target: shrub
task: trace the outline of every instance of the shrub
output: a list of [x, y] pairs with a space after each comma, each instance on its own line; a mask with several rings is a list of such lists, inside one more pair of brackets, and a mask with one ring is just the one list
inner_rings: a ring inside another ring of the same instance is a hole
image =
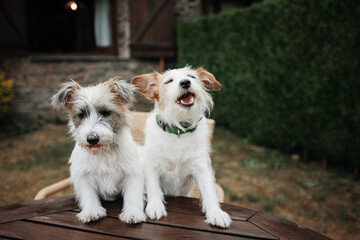
[[9, 111], [10, 107], [9, 105], [11, 100], [13, 96], [13, 90], [12, 92], [13, 83], [13, 79], [10, 78], [6, 79], [4, 73], [2, 72], [0, 72], [0, 119], [4, 117]]
[[331, 162], [358, 168], [360, 167], [360, 66], [359, 62], [360, 50], [360, 6], [357, 1], [349, 0], [340, 1], [332, 0], [315, 1], [311, 0], [268, 0], [244, 9], [238, 9], [185, 22], [179, 24], [177, 30], [178, 58], [178, 66], [189, 64], [196, 66], [203, 66], [213, 73], [222, 84], [222, 90], [214, 95], [216, 105], [212, 114], [219, 125], [225, 126], [257, 143], [290, 151], [299, 151]]

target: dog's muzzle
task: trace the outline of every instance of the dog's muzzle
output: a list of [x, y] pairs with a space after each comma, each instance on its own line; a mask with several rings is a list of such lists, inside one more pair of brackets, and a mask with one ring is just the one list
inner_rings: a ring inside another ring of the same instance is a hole
[[96, 133], [92, 133], [87, 136], [87, 141], [90, 145], [94, 145], [98, 143], [100, 139], [98, 135]]
[[89, 144], [88, 146], [89, 150], [94, 151], [98, 150], [99, 148], [100, 150], [101, 145], [98, 144], [100, 139], [98, 135], [95, 133], [90, 133], [87, 137], [87, 141]]
[[190, 87], [191, 83], [191, 81], [187, 79], [182, 79], [180, 82], [180, 86], [184, 89], [188, 89]]
[[189, 90], [189, 89], [191, 85], [191, 81], [187, 79], [182, 79], [179, 84], [181, 88], [185, 89], [187, 91], [183, 91], [184, 93], [179, 96], [176, 101], [176, 103], [184, 107], [190, 107], [194, 105], [194, 103], [196, 96], [194, 93]]

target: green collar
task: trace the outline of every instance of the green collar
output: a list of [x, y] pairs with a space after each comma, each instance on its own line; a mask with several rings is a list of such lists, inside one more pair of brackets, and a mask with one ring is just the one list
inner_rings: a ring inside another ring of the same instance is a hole
[[197, 125], [194, 127], [190, 129], [185, 129], [185, 131], [175, 126], [171, 126], [163, 122], [157, 114], [156, 117], [156, 121], [158, 125], [162, 130], [166, 132], [171, 133], [178, 135], [179, 138], [181, 136], [179, 135], [186, 133], [190, 133], [194, 132], [197, 128]]

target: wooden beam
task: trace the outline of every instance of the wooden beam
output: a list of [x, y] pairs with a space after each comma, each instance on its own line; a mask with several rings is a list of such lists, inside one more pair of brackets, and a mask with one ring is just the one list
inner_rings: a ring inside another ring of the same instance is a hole
[[160, 57], [159, 62], [159, 72], [161, 73], [165, 71], [165, 58], [164, 57]]

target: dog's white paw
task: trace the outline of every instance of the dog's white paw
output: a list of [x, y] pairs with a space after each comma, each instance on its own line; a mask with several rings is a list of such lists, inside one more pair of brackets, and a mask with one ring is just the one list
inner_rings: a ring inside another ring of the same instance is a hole
[[81, 212], [77, 214], [78, 219], [82, 222], [85, 223], [92, 221], [95, 221], [101, 218], [106, 216], [106, 209], [102, 207], [97, 207], [99, 208], [90, 208], [82, 210]]
[[146, 217], [145, 213], [142, 210], [132, 209], [129, 208], [125, 210], [119, 215], [119, 219], [128, 224], [134, 224], [144, 222], [146, 221]]
[[227, 213], [223, 211], [219, 208], [216, 208], [211, 210], [206, 213], [206, 218], [205, 222], [212, 225], [224, 228], [228, 228], [231, 224], [232, 221], [230, 217]]
[[157, 219], [157, 220], [164, 216], [167, 216], [167, 213], [165, 209], [164, 203], [161, 201], [151, 201], [147, 203], [146, 211], [145, 209], [147, 216], [151, 219]]

